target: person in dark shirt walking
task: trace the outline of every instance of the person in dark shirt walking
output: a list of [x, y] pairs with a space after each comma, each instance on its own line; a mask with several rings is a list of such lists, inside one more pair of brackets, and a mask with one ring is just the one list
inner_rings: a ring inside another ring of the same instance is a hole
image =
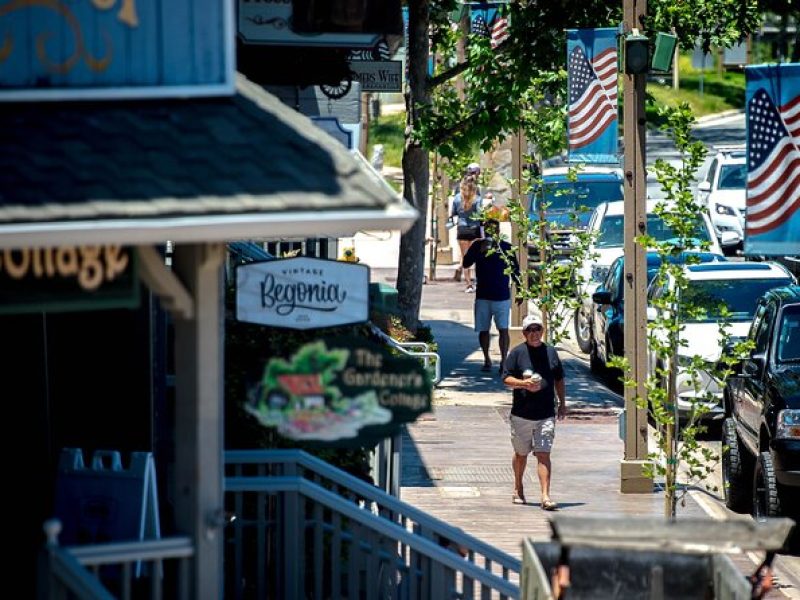
[[[541, 507], [545, 510], [555, 510], [559, 507], [550, 497], [550, 487], [552, 470], [550, 454], [555, 434], [555, 420], [566, 417], [566, 403], [564, 370], [555, 348], [542, 342], [544, 333], [542, 321], [538, 316], [530, 315], [523, 318], [522, 329], [525, 342], [512, 349], [507, 358], [503, 375], [503, 383], [514, 391], [510, 419], [511, 440], [514, 451], [512, 462], [515, 480], [512, 498], [513, 503], [525, 503], [523, 479], [528, 454], [532, 452], [537, 460], [537, 473], [541, 489]], [[559, 402], [556, 410], [556, 398]]]
[[509, 348], [509, 327], [511, 303], [511, 277], [515, 282], [519, 282], [519, 266], [510, 244], [500, 238], [498, 220], [485, 220], [484, 225], [484, 237], [473, 242], [464, 256], [462, 265], [465, 270], [474, 264], [477, 286], [474, 307], [474, 317], [475, 329], [479, 334], [479, 341], [484, 357], [483, 371], [491, 371], [492, 363], [489, 354], [491, 323], [493, 319], [499, 334], [499, 346], [501, 357], [499, 372], [503, 373], [503, 368]]

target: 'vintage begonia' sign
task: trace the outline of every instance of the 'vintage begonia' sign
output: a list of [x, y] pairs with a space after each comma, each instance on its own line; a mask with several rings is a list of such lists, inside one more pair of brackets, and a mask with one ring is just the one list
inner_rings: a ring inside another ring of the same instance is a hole
[[340, 338], [318, 341], [304, 345], [288, 358], [272, 358], [266, 363], [260, 380], [249, 390], [246, 410], [258, 419], [262, 425], [275, 428], [283, 437], [329, 445], [363, 446], [375, 443], [398, 432], [401, 425], [415, 420], [420, 414], [431, 411], [431, 377], [419, 359], [394, 355], [386, 348], [362, 338]]
[[236, 318], [240, 321], [285, 328], [306, 329], [327, 327], [364, 322], [368, 319], [369, 301], [369, 269], [366, 265], [304, 257], [267, 261], [236, 266]]

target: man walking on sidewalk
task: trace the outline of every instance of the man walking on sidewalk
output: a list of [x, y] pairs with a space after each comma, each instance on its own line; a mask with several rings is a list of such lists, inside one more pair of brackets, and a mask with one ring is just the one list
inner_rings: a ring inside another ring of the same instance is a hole
[[485, 220], [484, 225], [484, 237], [474, 241], [465, 254], [462, 264], [465, 270], [474, 264], [477, 286], [474, 307], [474, 319], [475, 329], [479, 334], [479, 343], [484, 356], [482, 371], [489, 371], [493, 368], [489, 352], [491, 323], [493, 319], [498, 332], [501, 358], [499, 373], [503, 374], [503, 367], [509, 348], [509, 329], [511, 302], [510, 277], [519, 282], [519, 268], [516, 257], [509, 243], [500, 239], [498, 220]]
[[[515, 480], [512, 498], [513, 503], [525, 503], [523, 477], [529, 452], [533, 452], [537, 460], [537, 473], [541, 489], [541, 507], [545, 510], [555, 510], [559, 507], [550, 497], [551, 467], [550, 454], [555, 433], [556, 413], [561, 420], [566, 416], [566, 405], [564, 371], [555, 348], [543, 343], [543, 325], [539, 316], [529, 315], [523, 320], [522, 329], [525, 342], [512, 349], [506, 360], [503, 375], [503, 383], [514, 391], [510, 419], [511, 440], [514, 451], [512, 462]], [[555, 408], [556, 395], [558, 400], [558, 412]]]

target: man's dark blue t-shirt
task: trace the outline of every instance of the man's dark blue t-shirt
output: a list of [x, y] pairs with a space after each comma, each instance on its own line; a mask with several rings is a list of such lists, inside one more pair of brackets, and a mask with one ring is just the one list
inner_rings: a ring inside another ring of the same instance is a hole
[[[476, 298], [493, 301], [510, 300], [510, 277], [505, 272], [509, 263], [499, 254], [503, 251], [510, 260], [513, 275], [515, 279], [519, 279], [519, 269], [515, 254], [511, 251], [511, 245], [505, 241], [494, 241], [487, 238], [472, 243], [463, 259], [463, 267], [468, 268], [475, 265], [475, 272], [477, 283]], [[495, 251], [484, 250], [484, 244], [490, 241]]]
[[554, 347], [544, 344], [534, 347], [523, 342], [510, 351], [504, 364], [503, 381], [508, 375], [521, 380], [525, 371], [529, 369], [541, 375], [543, 379], [541, 389], [537, 392], [530, 392], [524, 389], [517, 388], [513, 390], [513, 401], [511, 414], [518, 417], [529, 420], [541, 420], [555, 416], [555, 382], [565, 379], [562, 364]]

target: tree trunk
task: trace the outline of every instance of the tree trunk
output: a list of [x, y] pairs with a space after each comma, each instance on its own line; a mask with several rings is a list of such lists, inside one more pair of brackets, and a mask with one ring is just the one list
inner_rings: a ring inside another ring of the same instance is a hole
[[404, 150], [402, 161], [404, 183], [403, 194], [405, 199], [420, 212], [420, 217], [410, 229], [401, 237], [398, 264], [397, 285], [402, 322], [411, 330], [415, 332], [418, 324], [424, 274], [425, 215], [427, 214], [429, 185], [429, 153], [410, 137], [416, 126], [418, 106], [431, 103], [427, 87], [427, 74], [429, 50], [428, 30], [429, 26], [429, 9], [428, 0], [409, 0], [409, 30], [407, 51], [409, 87], [406, 97], [407, 115]]

